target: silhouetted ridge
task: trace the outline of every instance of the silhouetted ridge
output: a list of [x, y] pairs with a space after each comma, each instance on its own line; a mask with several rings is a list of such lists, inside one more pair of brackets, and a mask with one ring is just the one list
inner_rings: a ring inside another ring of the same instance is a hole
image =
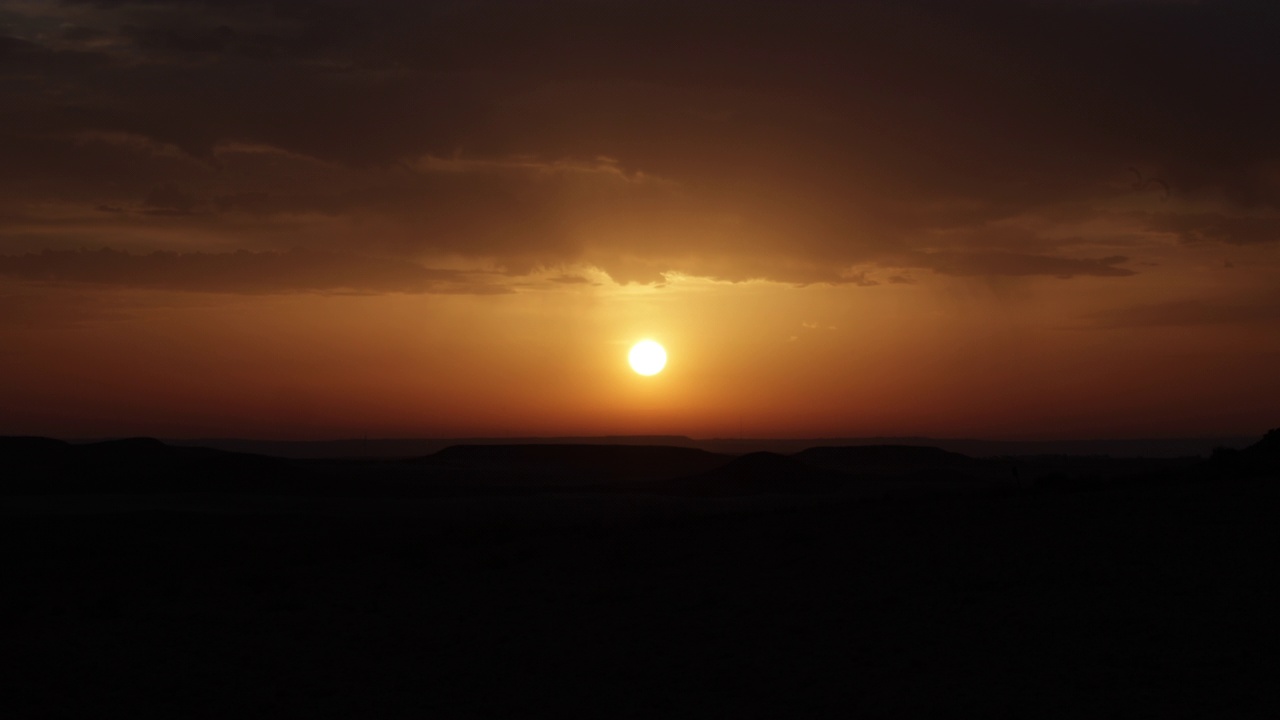
[[0, 437], [0, 463], [7, 465], [15, 465], [24, 466], [33, 462], [46, 461], [57, 457], [66, 452], [70, 445], [63, 441], [40, 437]]
[[284, 466], [283, 461], [259, 456], [231, 453], [205, 448], [185, 448], [173, 447], [152, 438], [133, 438], [84, 444], [72, 444], [45, 438], [0, 438], [0, 450], [10, 475], [0, 485], [0, 492], [24, 494], [173, 492], [258, 489], [268, 483], [282, 479], [277, 471]]
[[809, 492], [833, 488], [839, 479], [822, 470], [797, 461], [792, 457], [769, 452], [755, 452], [738, 457], [719, 467], [702, 474], [679, 481], [681, 489], [697, 493], [728, 494], [781, 493]]
[[796, 475], [812, 474], [811, 468], [804, 466], [791, 457], [771, 452], [763, 451], [746, 454], [733, 460], [715, 472], [727, 474], [734, 474], [739, 477], [757, 476], [762, 477], [772, 477], [789, 474]]
[[420, 461], [482, 471], [493, 479], [532, 477], [556, 477], [576, 483], [586, 480], [625, 479], [629, 480], [673, 478], [703, 471], [723, 463], [726, 457], [693, 448], [661, 446], [625, 445], [531, 444], [527, 445], [453, 445]]
[[980, 462], [965, 455], [928, 446], [884, 445], [817, 447], [808, 449], [791, 456], [797, 460], [818, 468], [841, 472], [897, 472], [939, 469], [963, 469], [975, 466]]
[[103, 441], [89, 444], [73, 446], [84, 457], [106, 460], [112, 459], [135, 460], [166, 458], [172, 457], [179, 449], [171, 447], [156, 439], [147, 437], [136, 437]]
[[1211, 458], [1211, 466], [1221, 471], [1236, 475], [1260, 475], [1280, 477], [1280, 428], [1269, 430], [1258, 442], [1239, 450], [1224, 448], [1216, 449]]
[[1269, 431], [1263, 438], [1253, 445], [1245, 448], [1244, 452], [1259, 456], [1280, 457], [1280, 427]]

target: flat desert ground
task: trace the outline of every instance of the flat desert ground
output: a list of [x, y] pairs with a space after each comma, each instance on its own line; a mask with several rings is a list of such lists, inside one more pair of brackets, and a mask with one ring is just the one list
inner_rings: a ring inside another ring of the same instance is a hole
[[[561, 476], [528, 470], [527, 458], [499, 458], [480, 472], [416, 462], [249, 461], [230, 455], [138, 462], [157, 448], [131, 448], [102, 482], [76, 476], [86, 465], [32, 462], [0, 502], [6, 670], [0, 713], [11, 718], [159, 717], [438, 718], [588, 717], [607, 718], [947, 717], [1070, 718], [1274, 718], [1280, 711], [1276, 658], [1280, 645], [1280, 552], [1275, 541], [1280, 482], [1264, 473], [1229, 472], [1200, 459], [1089, 473], [1087, 481], [1025, 465], [1016, 483], [987, 468], [928, 481], [929, 471], [851, 480], [781, 456], [681, 459], [700, 466], [684, 477], [652, 479], [661, 470], [618, 470], [622, 480], [601, 486], [598, 456]], [[61, 477], [57, 490], [39, 491], [44, 475]], [[295, 478], [254, 489], [251, 478]]]

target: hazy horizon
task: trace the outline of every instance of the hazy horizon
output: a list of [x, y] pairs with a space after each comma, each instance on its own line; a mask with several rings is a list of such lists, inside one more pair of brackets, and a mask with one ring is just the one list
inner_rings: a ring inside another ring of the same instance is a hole
[[[516, 436], [412, 438], [352, 438], [292, 439], [251, 438], [151, 438], [171, 446], [212, 448], [218, 450], [298, 458], [400, 458], [430, 456], [449, 447], [552, 445], [570, 447], [611, 446], [691, 448], [717, 454], [736, 455], [763, 452], [792, 455], [812, 448], [859, 446], [908, 446], [936, 448], [973, 457], [1056, 456], [1151, 458], [1175, 458], [1208, 457], [1220, 448], [1241, 449], [1255, 444], [1263, 435], [1159, 438], [1013, 439], [903, 437], [753, 438], [697, 438], [673, 435], [603, 436], [564, 436], [556, 437]], [[107, 437], [57, 438], [73, 445], [88, 445], [140, 438], [123, 436]]]
[[718, 441], [731, 442], [770, 441], [905, 440], [968, 441], [1002, 443], [1074, 442], [1123, 442], [1260, 438], [1270, 429], [1264, 429], [1254, 433], [1232, 434], [1125, 436], [1085, 436], [1077, 437], [1055, 436], [988, 437], [972, 436], [874, 435], [847, 436], [843, 435], [817, 436], [695, 436], [679, 434], [580, 435], [530, 435], [522, 434], [438, 436], [340, 436], [318, 437], [226, 436], [128, 435], [76, 436], [44, 436], [71, 442], [142, 438], [179, 441], [230, 440], [256, 442], [289, 442], [308, 443], [376, 441], [381, 442], [422, 441], [513, 440], [523, 441], [668, 439], [694, 441]]

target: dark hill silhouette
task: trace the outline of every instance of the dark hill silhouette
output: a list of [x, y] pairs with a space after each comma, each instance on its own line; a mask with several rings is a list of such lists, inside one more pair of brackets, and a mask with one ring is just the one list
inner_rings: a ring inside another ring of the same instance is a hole
[[576, 484], [594, 482], [665, 480], [702, 472], [724, 464], [729, 458], [697, 449], [684, 447], [629, 445], [593, 445], [532, 444], [528, 445], [458, 445], [449, 447], [415, 462], [471, 470], [481, 480], [519, 482], [539, 479]]
[[768, 452], [756, 452], [740, 456], [717, 468], [668, 484], [671, 490], [682, 493], [725, 495], [772, 493], [786, 494], [816, 492], [834, 489], [841, 485], [841, 478], [836, 474], [798, 461], [794, 457]]
[[454, 438], [376, 438], [300, 441], [276, 441], [224, 438], [164, 440], [169, 445], [183, 447], [203, 447], [235, 452], [299, 459], [344, 459], [357, 458], [410, 459], [423, 457], [452, 446], [465, 445], [623, 445], [695, 447], [713, 452], [721, 451], [700, 446], [696, 440], [683, 436], [560, 436], [556, 437]]
[[89, 444], [73, 446], [78, 456], [83, 460], [94, 461], [154, 462], [171, 460], [188, 451], [172, 447], [154, 438], [137, 437], [103, 441]]
[[11, 468], [18, 467], [25, 467], [33, 463], [46, 462], [58, 457], [67, 452], [71, 445], [63, 441], [40, 437], [0, 437], [0, 462]]
[[1213, 453], [1211, 465], [1215, 471], [1235, 475], [1256, 475], [1280, 477], [1280, 427], [1269, 431], [1257, 442], [1242, 449], [1219, 448]]
[[870, 445], [866, 446], [820, 447], [807, 449], [792, 456], [796, 460], [817, 468], [844, 473], [872, 473], [876, 474], [912, 472], [944, 469], [957, 470], [973, 469], [981, 465], [980, 461], [961, 454], [927, 446], [885, 445]]
[[1263, 438], [1253, 445], [1245, 448], [1244, 452], [1260, 457], [1264, 457], [1280, 458], [1280, 427], [1269, 431]]
[[[284, 487], [282, 476], [341, 489], [330, 503], [309, 496], [242, 503], [200, 496], [152, 503], [150, 498], [3, 498], [4, 579], [0, 592], [11, 662], [0, 717], [92, 716], [104, 706], [138, 717], [280, 715], [338, 718], [368, 717], [368, 698], [378, 698], [380, 717], [521, 718], [534, 706], [549, 716], [949, 717], [962, 715], [1039, 717], [1048, 706], [1064, 717], [1152, 715], [1164, 718], [1280, 717], [1270, 656], [1280, 637], [1274, 618], [1279, 555], [1272, 540], [1280, 496], [1269, 482], [1210, 483], [1174, 464], [1119, 463], [1117, 473], [1166, 467], [1148, 481], [1089, 492], [978, 492], [861, 502], [862, 488], [913, 484], [901, 474], [863, 481], [858, 473], [830, 473], [783, 454], [748, 454], [661, 485], [663, 497], [643, 496], [653, 484], [601, 485], [601, 490], [512, 499], [524, 490], [468, 491], [468, 501], [351, 503], [352, 488], [423, 487], [442, 477], [469, 488], [468, 468], [435, 461], [292, 461], [166, 448], [147, 442], [78, 446], [36, 439], [0, 439], [0, 490], [19, 478], [46, 481], [51, 467], [93, 487], [151, 476], [155, 487]], [[1104, 472], [1113, 461], [1097, 458], [1064, 467], [1070, 474]], [[1024, 480], [1062, 465], [1058, 457], [1021, 465]], [[661, 448], [610, 457], [636, 463], [669, 452]], [[519, 447], [505, 456], [512, 466], [539, 456]], [[1251, 453], [1273, 457], [1275, 439], [1263, 440]], [[17, 456], [34, 458], [32, 470], [13, 474]], [[941, 494], [960, 485], [934, 482]]]
[[[901, 445], [816, 446], [791, 455], [759, 451], [735, 457], [682, 446], [619, 444], [464, 444], [444, 448], [432, 455], [406, 460], [387, 459], [299, 460], [168, 444], [148, 437], [76, 444], [39, 437], [0, 438], [0, 495], [175, 493], [222, 493], [382, 497], [515, 494], [588, 490], [682, 494], [855, 493], [870, 497], [881, 490], [892, 493], [979, 487], [996, 483], [1042, 487], [1107, 486], [1120, 479], [1143, 474], [1171, 472], [1175, 462], [1132, 459], [1059, 457], [977, 459], [931, 446]], [[1211, 464], [1191, 459], [1208, 476], [1271, 476], [1280, 474], [1280, 430], [1273, 430], [1246, 449], [1217, 452]]]
[[9, 472], [0, 487], [0, 494], [25, 494], [191, 492], [216, 490], [263, 491], [273, 486], [293, 489], [296, 475], [287, 462], [279, 459], [200, 448], [173, 447], [152, 438], [132, 438], [77, 445], [44, 438], [2, 438], [0, 442], [0, 462]]
[[693, 439], [682, 436], [561, 436], [557, 437], [451, 438], [371, 438], [303, 441], [271, 441], [228, 438], [188, 439], [162, 439], [165, 444], [176, 447], [203, 447], [235, 452], [298, 459], [406, 459], [422, 457], [454, 445], [641, 445], [697, 448], [711, 453], [735, 456], [758, 451], [792, 454], [812, 447], [885, 445], [930, 446], [976, 458], [1059, 455], [1140, 458], [1175, 458], [1206, 457], [1217, 447], [1241, 449], [1255, 441], [1257, 437], [1232, 437], [1051, 441], [1008, 441], [914, 437], [868, 437], [789, 439], [748, 438], [726, 439]]

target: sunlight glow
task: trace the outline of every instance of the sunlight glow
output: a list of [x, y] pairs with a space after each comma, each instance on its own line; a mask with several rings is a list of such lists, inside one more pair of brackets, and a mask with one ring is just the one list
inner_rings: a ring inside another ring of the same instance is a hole
[[665, 367], [667, 356], [663, 347], [655, 341], [649, 340], [642, 340], [634, 345], [631, 349], [628, 357], [630, 365], [635, 372], [641, 375], [648, 376], [655, 375]]

